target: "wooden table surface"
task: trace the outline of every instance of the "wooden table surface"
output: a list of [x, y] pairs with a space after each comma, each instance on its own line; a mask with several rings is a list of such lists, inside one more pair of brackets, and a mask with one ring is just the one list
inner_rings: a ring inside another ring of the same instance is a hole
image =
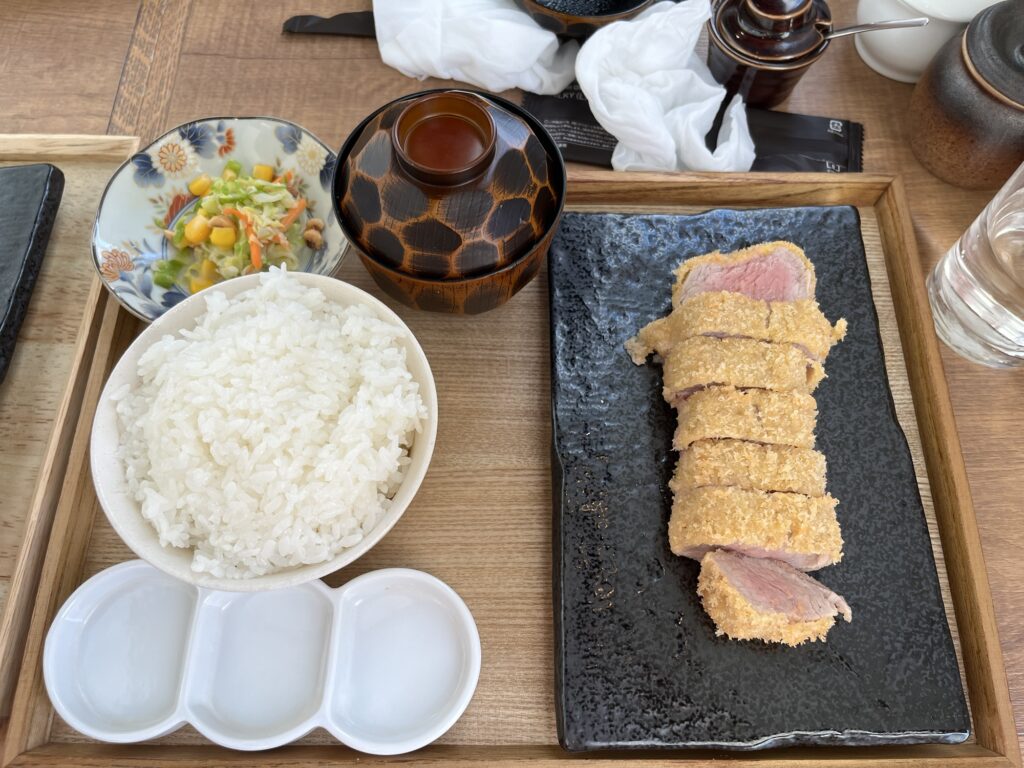
[[[273, 2], [95, 0], [87, 4], [70, 0], [5, 0], [0, 5], [0, 132], [138, 134], [144, 142], [176, 124], [201, 115], [274, 114], [299, 122], [336, 147], [364, 115], [390, 98], [442, 83], [409, 79], [381, 64], [373, 41], [330, 37], [282, 37], [281, 21], [296, 13], [331, 14], [370, 6], [358, 0], [289, 0]], [[1020, 737], [1024, 732], [1024, 539], [1024, 407], [1024, 371], [1002, 372], [971, 365], [944, 349], [944, 362], [973, 493]], [[850, 40], [840, 41], [805, 77], [783, 110], [857, 120], [865, 125], [864, 170], [904, 175], [921, 253], [927, 269], [945, 252], [991, 197], [991, 193], [960, 190], [935, 179], [914, 160], [906, 140], [915, 127], [907, 108], [912, 87], [884, 79], [861, 63]], [[0, 579], [9, 579], [15, 553], [7, 543], [0, 550]], [[832, 4], [838, 23], [851, 21], [853, 1], [837, 0]], [[467, 479], [501, 454], [494, 452], [467, 468]], [[26, 445], [26, 451], [42, 451], [42, 445]]]

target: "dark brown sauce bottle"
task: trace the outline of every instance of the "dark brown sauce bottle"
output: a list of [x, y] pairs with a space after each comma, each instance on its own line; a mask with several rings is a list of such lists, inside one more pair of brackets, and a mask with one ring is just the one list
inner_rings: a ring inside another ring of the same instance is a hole
[[717, 0], [709, 24], [708, 64], [714, 77], [733, 93], [740, 93], [750, 106], [773, 107], [787, 98], [808, 67], [820, 58], [829, 44], [823, 37], [832, 29], [831, 13], [825, 0]]

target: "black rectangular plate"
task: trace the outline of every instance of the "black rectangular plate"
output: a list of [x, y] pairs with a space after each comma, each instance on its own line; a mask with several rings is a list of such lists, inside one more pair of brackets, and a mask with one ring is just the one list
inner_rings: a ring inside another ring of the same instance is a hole
[[63, 192], [64, 178], [60, 169], [48, 164], [0, 167], [0, 383], [4, 379], [13, 354], [16, 341], [42, 261]]
[[[965, 741], [969, 719], [911, 456], [890, 392], [857, 211], [849, 206], [754, 210], [716, 210], [693, 216], [568, 213], [549, 253], [552, 334], [553, 465], [557, 712], [560, 742], [569, 750], [709, 747], [751, 749], [798, 744], [896, 744]], [[660, 365], [633, 366], [622, 344], [646, 323], [669, 312], [671, 271], [684, 257], [785, 239], [802, 246], [817, 269], [819, 303], [829, 319], [848, 318], [849, 334], [829, 355], [826, 379], [815, 393], [819, 408], [818, 446], [828, 458], [828, 488], [836, 498], [845, 542], [843, 562], [813, 574], [849, 601], [853, 623], [839, 623], [824, 642], [791, 647], [718, 638], [695, 593], [698, 563], [671, 555], [666, 539], [671, 497], [667, 485], [677, 457], [670, 447], [676, 413], [662, 400]]]

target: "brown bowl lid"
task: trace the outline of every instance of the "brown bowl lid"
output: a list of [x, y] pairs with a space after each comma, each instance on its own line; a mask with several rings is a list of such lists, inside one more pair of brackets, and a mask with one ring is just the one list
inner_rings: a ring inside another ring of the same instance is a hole
[[1006, 100], [1024, 110], [1024, 4], [1019, 0], [1005, 0], [980, 12], [972, 21], [967, 30], [965, 40], [965, 53], [969, 63], [979, 77]]
[[498, 271], [524, 256], [542, 239], [557, 218], [561, 192], [555, 189], [561, 166], [560, 158], [553, 158], [525, 119], [478, 93], [459, 91], [437, 91], [413, 98], [406, 97], [386, 106], [364, 126], [344, 157], [340, 157], [336, 190], [340, 222], [346, 233], [363, 252], [386, 267], [423, 279], [458, 280]]

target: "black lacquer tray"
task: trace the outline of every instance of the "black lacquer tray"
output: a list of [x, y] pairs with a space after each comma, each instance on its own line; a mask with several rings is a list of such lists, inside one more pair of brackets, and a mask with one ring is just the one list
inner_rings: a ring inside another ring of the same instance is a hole
[[[786, 745], [954, 743], [967, 739], [970, 723], [910, 451], [893, 407], [857, 211], [849, 206], [717, 211], [696, 215], [567, 213], [549, 254], [552, 336], [554, 551], [558, 739], [569, 750], [708, 747], [754, 749]], [[818, 271], [817, 297], [828, 319], [847, 318], [850, 332], [826, 362], [828, 376], [815, 393], [819, 408], [818, 445], [828, 458], [828, 489], [839, 501], [838, 514], [845, 540], [843, 562], [813, 574], [849, 600], [854, 623], [836, 625], [826, 641], [794, 648], [718, 638], [695, 593], [698, 564], [670, 554], [666, 529], [671, 497], [666, 485], [677, 458], [670, 445], [676, 415], [661, 398], [661, 371], [658, 365], [633, 366], [622, 343], [650, 320], [669, 312], [671, 270], [685, 257], [782, 238], [802, 246]]]
[[36, 279], [40, 270], [64, 188], [64, 177], [59, 169], [49, 164], [43, 163], [0, 168], [0, 244], [0, 313], [0, 383], [4, 378], [13, 355], [19, 329], [24, 319]]

